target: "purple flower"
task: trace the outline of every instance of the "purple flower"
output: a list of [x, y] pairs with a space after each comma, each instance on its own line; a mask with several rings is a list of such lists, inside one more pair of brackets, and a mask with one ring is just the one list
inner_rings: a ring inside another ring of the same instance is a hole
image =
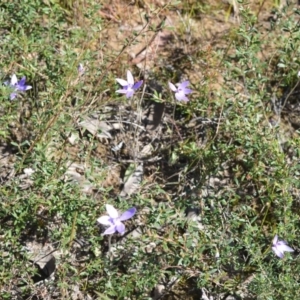
[[185, 82], [174, 84], [170, 82], [168, 83], [170, 88], [174, 93], [175, 91], [175, 97], [178, 101], [182, 101], [187, 102], [190, 100], [185, 96], [193, 91], [190, 89], [186, 87], [191, 83], [188, 81], [183, 81]]
[[85, 71], [85, 69], [82, 63], [79, 64], [77, 70], [78, 68], [78, 72], [81, 76]]
[[121, 222], [127, 220], [133, 217], [136, 212], [136, 208], [131, 208], [126, 211], [125, 211], [120, 217], [118, 212], [112, 205], [106, 204], [106, 210], [108, 214], [108, 216], [103, 216], [97, 219], [98, 222], [103, 225], [109, 226], [109, 228], [107, 228], [103, 234], [103, 235], [110, 234], [117, 232], [123, 235], [125, 231], [125, 225]]
[[126, 94], [126, 98], [131, 98], [134, 94], [135, 91], [142, 85], [143, 81], [144, 80], [139, 81], [136, 83], [134, 83], [134, 79], [132, 74], [128, 69], [127, 74], [127, 81], [122, 79], [116, 78], [117, 82], [124, 88], [116, 91], [118, 93]]
[[26, 85], [26, 79], [25, 75], [19, 82], [15, 74], [13, 74], [10, 82], [6, 82], [5, 84], [10, 86], [13, 90], [13, 91], [10, 95], [10, 99], [13, 100], [16, 98], [19, 92], [24, 92], [32, 88], [32, 86]]
[[272, 249], [273, 251], [278, 257], [283, 258], [284, 256], [284, 252], [294, 252], [294, 250], [290, 247], [287, 244], [287, 242], [278, 240], [278, 236], [276, 234], [272, 242]]

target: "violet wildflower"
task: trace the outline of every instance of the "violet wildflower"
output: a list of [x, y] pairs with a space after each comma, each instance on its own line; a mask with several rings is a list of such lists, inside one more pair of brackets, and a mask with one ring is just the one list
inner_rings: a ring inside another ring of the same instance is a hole
[[276, 234], [272, 242], [272, 249], [273, 251], [278, 257], [283, 258], [284, 256], [284, 252], [294, 252], [294, 250], [286, 244], [288, 243], [283, 240], [282, 241], [278, 240], [278, 236]]
[[15, 74], [13, 74], [10, 82], [6, 82], [5, 84], [10, 86], [13, 90], [13, 91], [10, 95], [10, 99], [13, 100], [16, 98], [19, 92], [24, 92], [32, 88], [32, 86], [28, 85], [26, 85], [26, 76], [22, 77], [22, 79], [18, 81], [18, 80]]
[[85, 69], [82, 63], [79, 63], [78, 68], [77, 67], [78, 72], [80, 75], [84, 74], [85, 70]]
[[178, 101], [182, 101], [187, 102], [190, 100], [185, 96], [193, 91], [190, 89], [186, 87], [191, 83], [188, 81], [183, 81], [185, 82], [174, 84], [170, 82], [168, 83], [170, 88], [174, 93], [175, 91], [175, 97]]
[[143, 81], [143, 80], [134, 83], [134, 79], [132, 74], [128, 69], [127, 74], [127, 82], [126, 80], [117, 78], [117, 82], [124, 88], [121, 89], [116, 91], [117, 93], [126, 94], [126, 98], [131, 98], [134, 94], [137, 89], [142, 85]]
[[108, 214], [108, 216], [103, 216], [97, 219], [98, 222], [103, 225], [110, 226], [104, 231], [103, 235], [110, 234], [112, 234], [116, 232], [120, 233], [122, 236], [125, 232], [125, 225], [121, 222], [127, 220], [133, 217], [136, 212], [136, 208], [131, 208], [126, 211], [125, 211], [120, 217], [118, 212], [112, 205], [106, 204], [106, 210]]

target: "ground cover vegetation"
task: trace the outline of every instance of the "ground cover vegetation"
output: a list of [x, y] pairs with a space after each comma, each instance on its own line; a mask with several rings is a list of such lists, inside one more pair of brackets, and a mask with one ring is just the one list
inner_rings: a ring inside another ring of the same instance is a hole
[[0, 6], [1, 38], [0, 73], [0, 299], [202, 299], [206, 300], [253, 299], [300, 299], [299, 237], [300, 233], [299, 135], [300, 119], [299, 56], [300, 52], [299, 7], [297, 1], [216, 1], [196, 0], [168, 1], [27, 0], [23, 1], [1, 1]]

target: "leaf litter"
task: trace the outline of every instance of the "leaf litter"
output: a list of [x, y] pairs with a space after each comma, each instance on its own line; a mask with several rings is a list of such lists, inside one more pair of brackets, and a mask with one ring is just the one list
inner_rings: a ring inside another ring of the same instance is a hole
[[126, 171], [124, 180], [124, 184], [123, 188], [120, 193], [120, 196], [123, 197], [130, 196], [138, 191], [140, 187], [143, 177], [143, 170], [144, 172], [143, 164], [141, 164], [137, 166], [135, 164], [131, 164]]

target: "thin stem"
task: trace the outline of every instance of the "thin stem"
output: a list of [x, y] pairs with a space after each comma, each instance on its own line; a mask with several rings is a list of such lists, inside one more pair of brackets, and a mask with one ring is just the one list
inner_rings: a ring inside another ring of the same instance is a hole
[[111, 249], [111, 241], [112, 235], [109, 235], [108, 240], [108, 253], [110, 253]]

